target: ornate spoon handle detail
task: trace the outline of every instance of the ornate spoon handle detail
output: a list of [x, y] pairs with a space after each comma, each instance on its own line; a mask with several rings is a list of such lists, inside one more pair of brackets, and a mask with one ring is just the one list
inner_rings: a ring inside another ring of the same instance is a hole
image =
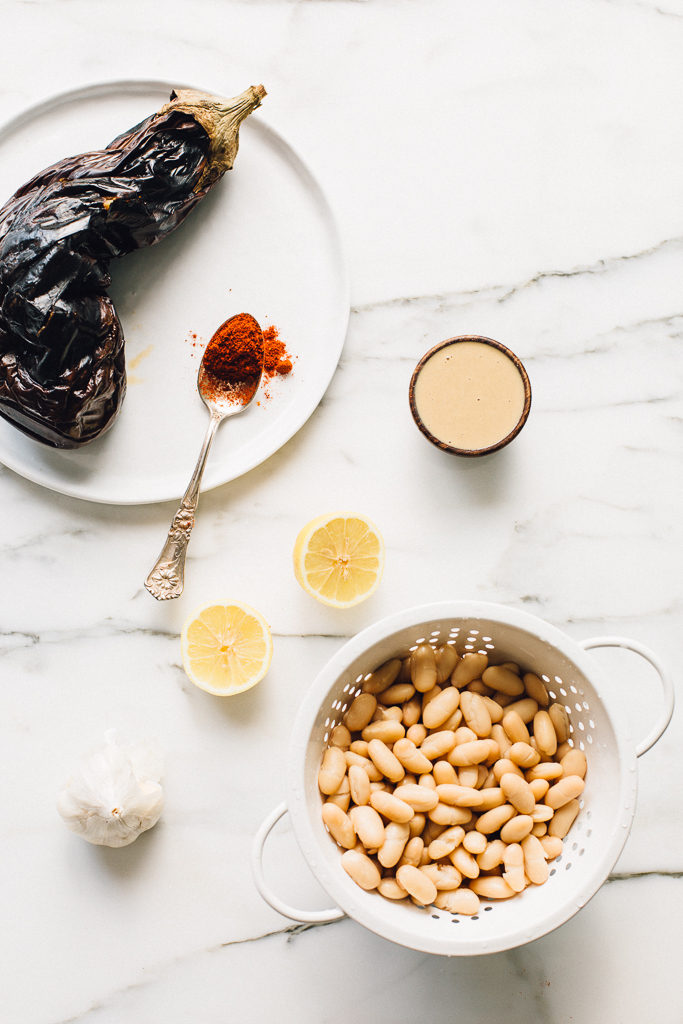
[[217, 429], [223, 417], [219, 414], [212, 412], [204, 442], [189, 485], [175, 514], [165, 543], [155, 565], [145, 581], [145, 586], [149, 593], [158, 600], [166, 600], [180, 597], [184, 586], [184, 568], [187, 549], [195, 520], [195, 513], [198, 501], [201, 481], [209, 450]]

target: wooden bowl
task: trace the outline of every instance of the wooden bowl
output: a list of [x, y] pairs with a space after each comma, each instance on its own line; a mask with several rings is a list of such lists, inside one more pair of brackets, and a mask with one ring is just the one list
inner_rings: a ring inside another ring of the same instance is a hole
[[[419, 429], [430, 442], [445, 452], [463, 457], [478, 457], [496, 452], [510, 443], [520, 432], [527, 420], [531, 406], [531, 386], [527, 372], [518, 356], [500, 342], [484, 336], [472, 335], [464, 335], [447, 339], [432, 347], [419, 361], [412, 375], [409, 388], [409, 397], [411, 413]], [[522, 381], [524, 390], [524, 399], [522, 412], [518, 421], [512, 430], [505, 436], [487, 447], [475, 449], [462, 448], [451, 445], [437, 437], [427, 428], [418, 411], [415, 399], [415, 388], [417, 380], [423, 367], [437, 352], [449, 346], [464, 342], [482, 343], [497, 349], [510, 359], [518, 371]]]

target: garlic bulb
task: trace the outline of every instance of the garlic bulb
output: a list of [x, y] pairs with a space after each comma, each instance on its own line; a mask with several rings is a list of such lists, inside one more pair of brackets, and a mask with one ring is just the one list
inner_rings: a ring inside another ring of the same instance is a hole
[[78, 769], [65, 785], [58, 796], [57, 809], [69, 828], [93, 844], [120, 847], [129, 845], [144, 831], [153, 827], [159, 819], [163, 803], [163, 791], [160, 784], [161, 772], [160, 758], [150, 749], [123, 743], [118, 740], [114, 731], [105, 732], [103, 744], [83, 758]]

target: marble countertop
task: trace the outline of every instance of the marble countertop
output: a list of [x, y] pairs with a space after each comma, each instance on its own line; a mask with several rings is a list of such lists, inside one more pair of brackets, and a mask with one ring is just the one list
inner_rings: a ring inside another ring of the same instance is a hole
[[[264, 465], [203, 497], [189, 556], [186, 592], [176, 603], [157, 605], [140, 586], [174, 510], [170, 504], [116, 508], [55, 495], [0, 467], [2, 506], [0, 656], [3, 1024], [211, 1024], [234, 1019], [340, 1024], [350, 1019], [576, 1024], [683, 1020], [679, 959], [683, 910], [683, 817], [680, 803], [681, 715], [638, 765], [639, 798], [630, 838], [610, 877], [587, 907], [547, 937], [503, 954], [452, 960], [412, 952], [376, 937], [349, 919], [325, 926], [297, 926], [271, 910], [256, 893], [248, 861], [252, 837], [264, 816], [283, 798], [288, 737], [299, 703], [317, 672], [350, 635], [386, 614], [414, 604], [457, 597], [493, 601], [532, 611], [577, 639], [608, 633], [628, 635], [658, 651], [680, 688], [682, 543], [681, 489], [683, 198], [680, 68], [683, 16], [680, 0], [578, 0], [574, 4], [390, 0], [165, 4], [2, 0], [4, 60], [0, 97], [4, 118], [59, 90], [104, 80], [144, 77], [192, 82], [227, 94], [262, 80], [270, 93], [262, 114], [314, 167], [338, 218], [350, 269], [353, 310], [341, 362], [322, 403], [302, 430]], [[410, 419], [406, 390], [414, 363], [432, 343], [464, 332], [495, 336], [520, 354], [533, 381], [533, 407], [527, 427], [509, 449], [482, 461], [455, 461], [428, 445]], [[135, 738], [155, 737], [164, 752], [166, 806], [159, 825], [126, 850], [93, 848], [66, 830], [54, 810], [57, 791], [81, 753], [112, 727]], [[313, 515], [342, 507], [363, 511], [379, 524], [388, 546], [384, 582], [371, 600], [345, 613], [318, 606], [298, 588], [290, 565], [297, 530]], [[222, 702], [191, 686], [180, 665], [179, 629], [192, 608], [208, 600], [233, 597], [257, 606], [273, 626], [275, 653], [268, 677], [252, 692]], [[601, 652], [636, 737], [643, 736], [659, 711], [654, 675], [631, 655]], [[269, 867], [284, 896], [313, 908], [326, 905], [285, 820], [274, 837]]]

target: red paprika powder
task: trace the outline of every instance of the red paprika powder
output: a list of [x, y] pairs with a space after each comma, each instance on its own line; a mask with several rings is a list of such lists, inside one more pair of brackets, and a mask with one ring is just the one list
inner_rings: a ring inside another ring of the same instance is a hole
[[229, 319], [217, 329], [206, 348], [202, 365], [216, 397], [227, 397], [239, 401], [247, 393], [253, 391], [254, 383], [262, 375], [264, 360], [264, 341], [262, 332], [256, 320], [249, 314], [241, 313]]
[[285, 344], [280, 340], [278, 329], [274, 326], [270, 326], [263, 332], [264, 344], [264, 376], [271, 378], [277, 374], [283, 376], [291, 372], [293, 366], [291, 358], [287, 352]]

